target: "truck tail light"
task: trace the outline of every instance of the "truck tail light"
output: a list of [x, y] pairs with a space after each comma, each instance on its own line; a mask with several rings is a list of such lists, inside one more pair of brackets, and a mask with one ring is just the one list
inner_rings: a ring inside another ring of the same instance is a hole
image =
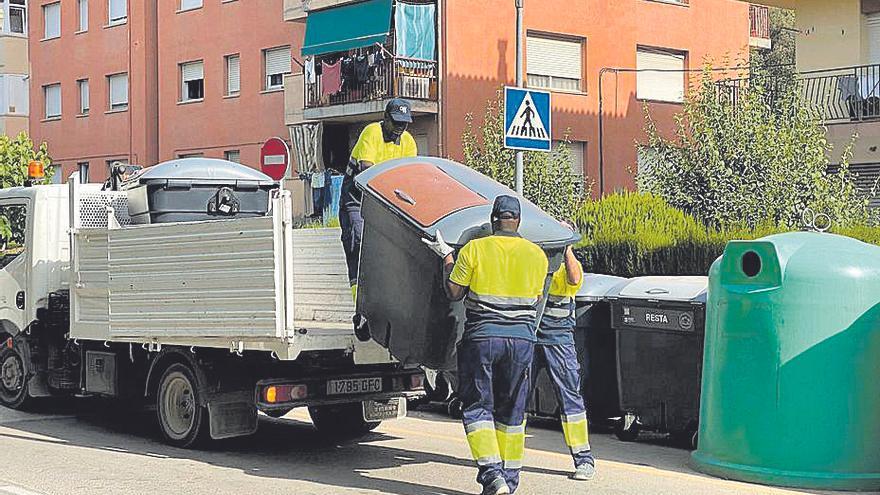
[[424, 389], [424, 384], [425, 376], [422, 374], [415, 374], [410, 376], [410, 389], [415, 390], [420, 390]]
[[265, 387], [263, 393], [263, 397], [266, 403], [273, 404], [279, 404], [298, 400], [306, 398], [308, 394], [308, 389], [306, 385], [280, 384], [282, 385], [273, 385]]

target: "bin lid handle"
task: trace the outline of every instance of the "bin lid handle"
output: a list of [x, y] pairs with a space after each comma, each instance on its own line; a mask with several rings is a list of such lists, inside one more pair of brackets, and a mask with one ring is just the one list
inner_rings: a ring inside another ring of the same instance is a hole
[[397, 197], [403, 201], [413, 206], [415, 206], [416, 202], [412, 197], [405, 192], [399, 189], [395, 189], [394, 192]]
[[654, 288], [646, 291], [647, 294], [668, 294], [669, 290], [661, 288]]

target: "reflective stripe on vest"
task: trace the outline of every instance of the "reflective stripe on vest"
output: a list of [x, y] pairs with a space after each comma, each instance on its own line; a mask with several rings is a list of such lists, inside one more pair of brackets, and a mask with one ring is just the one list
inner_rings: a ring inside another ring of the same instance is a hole
[[482, 295], [470, 291], [467, 296], [464, 303], [467, 310], [475, 312], [479, 316], [490, 317], [498, 317], [509, 320], [514, 321], [534, 322], [537, 317], [537, 298], [525, 298]]
[[545, 316], [560, 319], [571, 317], [572, 310], [573, 298], [569, 296], [559, 296], [549, 295], [544, 314]]

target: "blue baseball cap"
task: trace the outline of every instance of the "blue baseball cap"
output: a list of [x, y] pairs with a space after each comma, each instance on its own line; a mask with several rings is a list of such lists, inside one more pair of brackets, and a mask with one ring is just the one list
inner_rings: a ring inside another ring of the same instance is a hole
[[521, 215], [521, 208], [520, 201], [515, 197], [507, 195], [500, 195], [495, 199], [492, 212], [492, 219], [493, 221], [501, 219], [519, 219]]
[[394, 98], [387, 103], [385, 111], [395, 122], [408, 123], [412, 123], [411, 107], [410, 103], [406, 100], [398, 98]]

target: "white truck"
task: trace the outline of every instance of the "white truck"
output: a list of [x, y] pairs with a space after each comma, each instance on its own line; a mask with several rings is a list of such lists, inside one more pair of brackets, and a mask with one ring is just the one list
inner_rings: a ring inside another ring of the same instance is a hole
[[353, 309], [338, 229], [292, 229], [289, 192], [273, 190], [269, 215], [261, 217], [192, 222], [131, 225], [126, 192], [104, 191], [96, 184], [80, 184], [75, 173], [68, 184], [0, 189], [0, 230], [5, 230], [0, 271], [0, 404], [12, 408], [25, 408], [34, 397], [91, 395], [143, 402], [155, 408], [162, 435], [171, 444], [187, 448], [206, 438], [220, 439], [250, 434], [256, 431], [258, 410], [277, 417], [298, 406], [307, 406], [317, 429], [335, 434], [360, 434], [376, 427], [380, 421], [404, 416], [407, 400], [424, 396], [423, 375], [418, 368], [402, 366], [374, 341], [362, 342], [355, 337], [351, 322]]

